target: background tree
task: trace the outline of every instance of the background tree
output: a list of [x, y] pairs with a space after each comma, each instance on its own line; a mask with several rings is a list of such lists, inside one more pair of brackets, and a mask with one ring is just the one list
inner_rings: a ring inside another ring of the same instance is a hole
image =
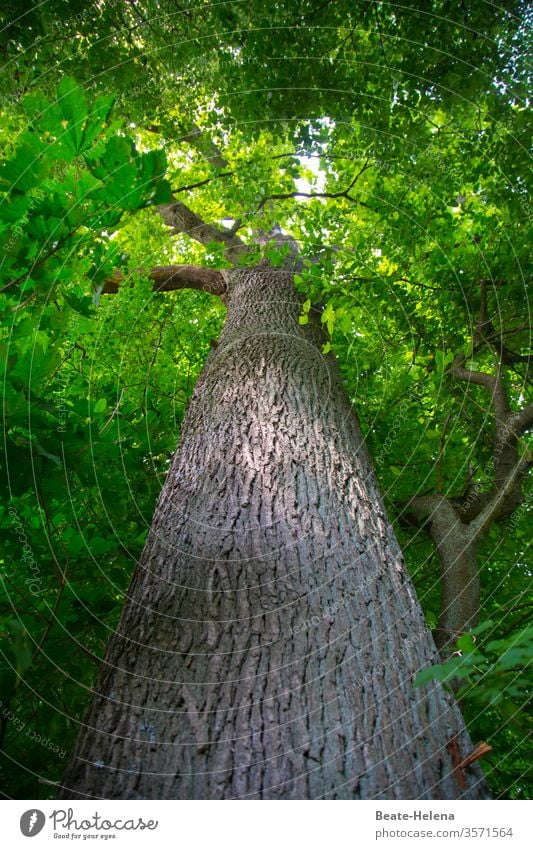
[[[4, 48], [4, 103], [1, 138], [7, 162], [2, 172], [6, 470], [10, 500], [5, 506], [3, 690], [4, 769], [11, 777], [6, 794], [36, 797], [60, 777], [65, 760], [47, 746], [74, 736], [108, 634], [114, 626], [168, 466], [187, 400], [224, 315], [222, 304], [200, 290], [153, 295], [153, 279], [134, 270], [173, 265], [227, 268], [229, 247], [278, 225], [294, 236], [305, 261], [296, 281], [309, 316], [320, 314], [350, 398], [355, 401], [389, 509], [399, 517], [398, 532], [427, 618], [441, 646], [478, 620], [485, 624], [476, 637], [461, 636], [462, 657], [432, 674], [463, 680], [461, 697], [474, 740], [487, 739], [494, 749], [484, 760], [493, 793], [528, 795], [522, 706], [530, 691], [525, 671], [531, 654], [529, 575], [524, 556], [528, 510], [521, 476], [528, 462], [520, 439], [528, 424], [528, 311], [525, 290], [530, 217], [525, 99], [528, 82], [520, 52], [527, 40], [528, 13], [517, 4], [507, 4], [505, 14], [482, 2], [460, 12], [445, 3], [403, 6], [402, 14], [378, 3], [336, 3], [274, 7], [266, 22], [260, 4], [228, 5], [96, 4], [89, 10], [73, 2], [7, 12]], [[156, 206], [171, 201], [171, 190], [181, 212], [172, 240]], [[245, 263], [281, 262], [278, 245], [266, 243]], [[184, 277], [158, 271], [155, 286], [175, 287]], [[118, 285], [118, 270], [135, 285]]]

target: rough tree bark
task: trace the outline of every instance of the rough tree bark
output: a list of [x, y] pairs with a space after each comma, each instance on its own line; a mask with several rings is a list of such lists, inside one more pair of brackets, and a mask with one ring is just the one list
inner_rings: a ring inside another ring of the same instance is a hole
[[436, 645], [442, 656], [450, 651], [458, 637], [478, 623], [480, 604], [480, 576], [476, 558], [477, 536], [470, 526], [462, 522], [458, 512], [449, 499], [439, 494], [414, 497], [409, 503], [409, 509], [415, 512], [427, 529], [430, 537], [435, 546], [441, 570], [441, 595], [439, 619], [435, 634]]
[[90, 706], [58, 798], [277, 799], [426, 799], [485, 798], [486, 790], [477, 764], [462, 773], [456, 755], [467, 756], [472, 746], [455, 700], [436, 683], [414, 690], [412, 680], [419, 669], [436, 660], [436, 653], [381, 500], [354, 413], [339, 380], [333, 355], [322, 355], [323, 338], [319, 321], [300, 326], [301, 302], [290, 270], [264, 267], [229, 272], [226, 299], [228, 315], [218, 346], [212, 351], [196, 387], [183, 424], [180, 443], [158, 503], [147, 543], [129, 590], [121, 621], [109, 644]]

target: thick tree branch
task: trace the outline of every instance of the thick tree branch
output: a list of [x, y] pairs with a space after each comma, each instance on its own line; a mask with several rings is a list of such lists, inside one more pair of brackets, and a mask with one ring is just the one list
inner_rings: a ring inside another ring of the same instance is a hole
[[453, 375], [457, 378], [464, 381], [485, 387], [493, 393], [496, 382], [495, 376], [487, 373], [464, 368], [464, 363], [466, 359], [464, 353], [460, 353], [454, 359], [451, 370]]
[[446, 503], [447, 499], [443, 495], [436, 493], [432, 494], [425, 494], [411, 497], [406, 503], [402, 505], [404, 510], [408, 511], [412, 510], [421, 516], [429, 516], [429, 518], [441, 508]]
[[[508, 513], [507, 506], [507, 502], [510, 496], [515, 496], [517, 489], [520, 496], [520, 480], [531, 466], [533, 462], [532, 457], [529, 453], [522, 456], [513, 468], [504, 484], [498, 488], [487, 504], [486, 504], [477, 517], [470, 522], [469, 527], [475, 539], [479, 539], [485, 534], [496, 519], [504, 512]], [[520, 499], [518, 499], [513, 506], [519, 506]]]
[[185, 233], [203, 245], [207, 245], [214, 242], [218, 242], [226, 246], [226, 256], [233, 261], [247, 248], [242, 241], [231, 231], [207, 223], [181, 201], [174, 199], [172, 202], [158, 206], [158, 211], [167, 225], [171, 228], [173, 233]]
[[[174, 291], [186, 288], [201, 290], [216, 295], [222, 295], [226, 290], [226, 285], [222, 272], [212, 269], [189, 265], [171, 265], [169, 266], [159, 266], [147, 270], [140, 268], [138, 272], [149, 276], [153, 281], [153, 291], [158, 292]], [[125, 279], [123, 273], [117, 272], [106, 281], [101, 294], [115, 294]]]

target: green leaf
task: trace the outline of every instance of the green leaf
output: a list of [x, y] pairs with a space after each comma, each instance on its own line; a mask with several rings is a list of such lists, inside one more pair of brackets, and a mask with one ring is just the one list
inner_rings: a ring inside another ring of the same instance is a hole
[[39, 150], [35, 145], [25, 142], [18, 148], [14, 158], [0, 166], [0, 188], [6, 191], [26, 192], [39, 186], [46, 172], [46, 165]]
[[89, 119], [86, 121], [80, 153], [90, 149], [95, 139], [105, 130], [109, 116], [115, 100], [114, 96], [100, 96], [95, 101], [90, 111]]
[[460, 651], [464, 653], [471, 653], [476, 651], [476, 645], [473, 636], [469, 633], [467, 633], [458, 638], [457, 645]]
[[60, 82], [57, 92], [57, 100], [62, 118], [61, 126], [64, 131], [58, 135], [75, 154], [82, 152], [85, 123], [88, 116], [87, 102], [83, 90], [73, 78], [66, 76]]
[[335, 323], [335, 311], [330, 303], [328, 303], [325, 308], [321, 316], [321, 322], [327, 325], [328, 332], [330, 336], [333, 334]]

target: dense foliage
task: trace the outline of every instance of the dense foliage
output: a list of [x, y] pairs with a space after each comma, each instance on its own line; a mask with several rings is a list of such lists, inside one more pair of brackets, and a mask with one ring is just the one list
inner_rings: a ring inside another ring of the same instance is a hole
[[[179, 262], [219, 267], [228, 264], [221, 242], [201, 245], [186, 233], [171, 237], [156, 209], [174, 194], [208, 222], [232, 226], [247, 243], [276, 225], [296, 238], [306, 262], [296, 281], [307, 299], [301, 319], [318, 305], [370, 446], [379, 478], [430, 626], [437, 626], [440, 586], [438, 561], [424, 525], [415, 523], [405, 507], [415, 494], [440, 492], [452, 499], [492, 485], [494, 413], [485, 388], [456, 380], [452, 367], [458, 356], [485, 374], [499, 367], [512, 410], [523, 409], [530, 398], [527, 354], [530, 335], [527, 246], [531, 234], [526, 61], [529, 11], [519, 3], [404, 3], [295, 0], [289, 3], [110, 2], [64, 0], [25, 7], [4, 2], [0, 192], [0, 251], [4, 428], [0, 626], [0, 771], [3, 795], [20, 798], [49, 797], [59, 779], [108, 635], [115, 624], [176, 442], [186, 401], [225, 316], [221, 303], [201, 292], [154, 293], [145, 268]], [[458, 654], [431, 674], [460, 684], [460, 696], [473, 739], [493, 746], [483, 762], [493, 794], [513, 798], [529, 797], [526, 708], [532, 687], [527, 671], [533, 655], [531, 575], [526, 556], [531, 509], [526, 484], [516, 509], [495, 521], [478, 549], [482, 591], [481, 626], [459, 638]], [[281, 249], [267, 241], [241, 259], [251, 264], [262, 254], [279, 263]], [[488, 345], [477, 333], [482, 296], [492, 327]], [[103, 294], [104, 282], [120, 269], [125, 278], [116, 295]]]

